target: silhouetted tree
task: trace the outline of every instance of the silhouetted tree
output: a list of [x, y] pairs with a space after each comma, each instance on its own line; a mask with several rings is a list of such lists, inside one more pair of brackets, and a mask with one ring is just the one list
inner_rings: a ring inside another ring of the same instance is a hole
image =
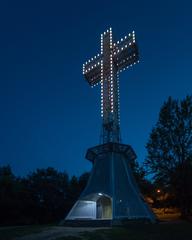
[[71, 208], [87, 184], [89, 173], [84, 173], [78, 179], [75, 175], [69, 179], [69, 174], [60, 172], [50, 167], [46, 169], [38, 169], [27, 176], [22, 178], [14, 176], [10, 167], [10, 166], [0, 167], [0, 225], [10, 225], [48, 223], [57, 222], [64, 218]]
[[66, 206], [68, 190], [68, 186], [69, 182], [68, 175], [65, 173], [60, 173], [54, 169], [50, 167], [46, 169], [38, 169], [27, 177], [27, 188], [30, 193], [32, 200], [33, 207], [30, 209], [33, 209], [33, 215], [35, 219], [35, 215], [38, 217], [37, 222], [43, 223], [55, 221], [60, 219], [65, 216], [65, 215], [68, 210]]
[[78, 181], [79, 185], [80, 195], [86, 186], [90, 175], [90, 173], [89, 172], [86, 172], [84, 173], [80, 176]]
[[0, 167], [0, 217], [0, 224], [1, 224], [5, 225], [14, 223], [14, 222], [19, 224], [20, 223], [20, 219], [18, 219], [22, 206], [22, 204], [20, 200], [19, 192], [21, 188], [21, 185], [19, 181], [14, 175], [9, 165], [4, 167]]
[[134, 176], [140, 190], [143, 195], [149, 197], [153, 197], [154, 186], [153, 185], [150, 180], [146, 178], [146, 172], [144, 167], [135, 159], [136, 160], [131, 160], [130, 165]]
[[170, 191], [170, 194], [174, 194], [176, 203], [177, 202], [183, 216], [189, 216], [192, 205], [192, 135], [192, 96], [188, 96], [182, 101], [175, 100], [170, 97], [162, 106], [157, 123], [151, 132], [149, 140], [146, 146], [148, 153], [145, 163], [147, 171], [154, 174], [154, 179]]

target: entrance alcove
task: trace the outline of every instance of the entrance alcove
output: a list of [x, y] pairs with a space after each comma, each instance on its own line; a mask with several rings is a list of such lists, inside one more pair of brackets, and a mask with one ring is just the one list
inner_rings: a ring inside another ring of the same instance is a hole
[[99, 197], [96, 204], [96, 218], [99, 219], [112, 219], [112, 203], [111, 198], [105, 195], [104, 195], [100, 197]]

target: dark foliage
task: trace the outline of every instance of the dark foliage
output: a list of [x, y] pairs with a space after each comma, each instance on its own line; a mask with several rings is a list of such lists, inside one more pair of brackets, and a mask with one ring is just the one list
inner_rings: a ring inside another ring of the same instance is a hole
[[43, 169], [39, 169], [24, 178], [18, 178], [14, 176], [9, 166], [0, 168], [0, 210], [1, 216], [0, 221], [0, 225], [10, 225], [48, 223], [58, 222], [60, 220], [64, 218], [84, 188], [88, 179], [89, 173], [85, 173], [78, 178], [74, 176], [70, 179], [67, 173], [61, 173], [52, 168]]
[[141, 164], [140, 166], [137, 160], [132, 160], [130, 163], [131, 168], [135, 179], [141, 192], [144, 196], [154, 198], [154, 190], [155, 190], [154, 186], [151, 181], [146, 178], [146, 174], [147, 176], [145, 169]]
[[174, 100], [170, 97], [164, 104], [160, 111], [159, 118], [156, 125], [153, 129], [146, 147], [147, 147], [148, 155], [145, 161], [146, 168], [149, 172], [154, 174], [155, 183], [161, 187], [163, 191], [168, 193], [169, 197], [174, 205], [180, 208], [182, 215], [185, 217], [191, 215], [192, 201], [192, 131], [192, 96], [188, 96], [182, 101]]

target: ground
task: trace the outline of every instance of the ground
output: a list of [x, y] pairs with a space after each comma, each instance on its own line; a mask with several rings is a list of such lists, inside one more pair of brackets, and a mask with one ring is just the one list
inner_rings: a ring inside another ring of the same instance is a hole
[[128, 240], [188, 240], [192, 240], [192, 223], [182, 222], [176, 222], [172, 223], [170, 222], [166, 223], [154, 224], [135, 224], [129, 225], [122, 227], [97, 229], [95, 228], [75, 228], [52, 226], [32, 226], [18, 227], [0, 228], [0, 239], [3, 240], [82, 240]]
[[60, 226], [46, 225], [19, 226], [11, 227], [0, 227], [0, 240], [192, 240], [192, 222], [188, 222], [179, 220], [178, 215], [175, 211], [173, 212], [167, 212], [163, 210], [159, 210], [155, 212], [161, 220], [160, 223], [152, 224], [130, 224], [130, 223], [123, 227], [103, 228], [73, 228]]

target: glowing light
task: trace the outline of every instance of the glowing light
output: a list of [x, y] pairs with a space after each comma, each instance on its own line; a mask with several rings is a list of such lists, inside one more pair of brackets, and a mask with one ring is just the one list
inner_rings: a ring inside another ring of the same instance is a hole
[[[137, 56], [135, 53], [131, 53], [127, 52], [125, 56], [121, 53], [130, 46], [135, 43], [135, 32], [133, 31], [126, 36], [125, 36], [118, 41], [113, 43], [112, 33], [112, 29], [110, 26], [101, 36], [101, 48], [100, 52], [83, 65], [83, 69], [82, 70], [84, 74], [88, 80], [92, 88], [100, 83], [100, 95], [101, 117], [107, 117], [108, 111], [112, 113], [115, 112], [115, 114], [109, 115], [117, 120], [118, 125], [120, 121], [120, 113], [119, 108], [120, 104], [119, 87], [119, 73], [125, 70], [125, 69], [134, 65], [137, 63]], [[105, 52], [102, 52], [106, 49], [107, 56], [104, 56]], [[101, 72], [99, 76], [97, 71], [94, 70], [96, 69]], [[104, 65], [103, 58], [107, 60]], [[98, 195], [102, 196], [102, 193], [98, 193]], [[89, 75], [89, 71], [92, 73]], [[100, 81], [98, 80], [100, 76]], [[106, 38], [107, 33], [107, 40]]]

